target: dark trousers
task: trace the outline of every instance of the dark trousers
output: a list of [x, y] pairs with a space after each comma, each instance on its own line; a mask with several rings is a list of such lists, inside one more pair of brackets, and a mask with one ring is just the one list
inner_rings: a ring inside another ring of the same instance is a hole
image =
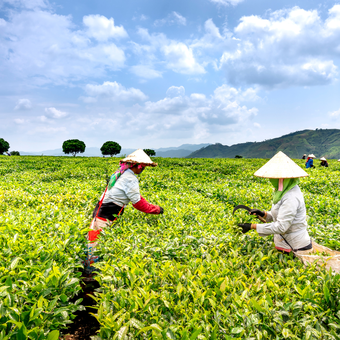
[[[110, 221], [114, 221], [117, 217], [118, 215], [122, 215], [125, 209], [115, 204], [116, 203], [109, 203], [102, 203], [102, 204], [98, 213], [98, 217], [106, 219]], [[92, 214], [93, 218], [96, 216], [99, 206], [99, 202], [98, 202]]]

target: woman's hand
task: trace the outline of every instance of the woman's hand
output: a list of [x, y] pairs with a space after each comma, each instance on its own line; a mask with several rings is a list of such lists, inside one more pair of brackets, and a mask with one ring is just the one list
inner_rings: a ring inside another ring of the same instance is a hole
[[258, 209], [251, 209], [249, 213], [249, 214], [258, 216], [263, 217], [265, 217], [266, 214], [265, 211], [262, 211]]
[[242, 228], [242, 233], [246, 233], [250, 231], [251, 229], [251, 224], [249, 223], [245, 223], [241, 224], [238, 224], [238, 226]]
[[246, 233], [252, 229], [255, 229], [256, 231], [256, 224], [244, 223], [242, 224], [238, 224], [238, 226], [242, 228], [242, 233]]

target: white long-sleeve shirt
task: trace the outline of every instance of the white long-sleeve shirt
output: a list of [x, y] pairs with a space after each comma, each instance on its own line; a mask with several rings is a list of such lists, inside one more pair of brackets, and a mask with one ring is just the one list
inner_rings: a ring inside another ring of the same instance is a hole
[[276, 247], [280, 249], [291, 249], [289, 245], [284, 240], [280, 235], [281, 233], [294, 250], [302, 248], [310, 244], [311, 241], [307, 230], [306, 211], [303, 195], [298, 185], [297, 185], [287, 192], [277, 204], [273, 204], [270, 212], [267, 212], [266, 221], [272, 223], [261, 224], [257, 224], [256, 229], [259, 235], [263, 237], [274, 234], [274, 242]]
[[132, 204], [136, 204], [140, 199], [140, 195], [138, 178], [131, 169], [127, 169], [118, 179], [115, 184], [111, 189], [106, 192], [103, 202], [104, 204], [112, 202], [122, 207], [127, 205], [131, 200]]

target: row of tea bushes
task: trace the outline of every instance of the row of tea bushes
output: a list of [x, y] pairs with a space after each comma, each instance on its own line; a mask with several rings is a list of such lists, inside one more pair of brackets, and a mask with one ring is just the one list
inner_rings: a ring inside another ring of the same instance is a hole
[[[244, 235], [235, 229], [236, 222], [258, 221], [240, 210], [234, 218], [231, 213], [237, 203], [270, 210], [272, 189], [268, 180], [256, 178], [252, 175], [266, 160], [190, 160], [158, 160], [160, 167], [145, 170], [142, 176], [141, 189], [143, 196], [149, 200], [164, 207], [166, 213], [162, 216], [149, 216], [128, 208], [123, 216], [112, 228], [108, 228], [102, 236], [100, 251], [104, 258], [99, 265], [101, 289], [96, 298], [99, 309], [97, 315], [101, 328], [97, 339], [304, 339], [340, 339], [340, 276], [318, 270], [314, 267], [305, 267], [296, 259], [280, 254], [273, 248], [272, 237], [260, 238], [254, 231]], [[329, 176], [332, 183], [339, 177], [339, 165], [331, 162], [335, 169], [312, 169], [310, 178], [301, 179], [301, 186], [306, 195], [306, 203], [311, 224], [310, 234], [323, 244], [340, 250], [339, 207], [336, 191], [332, 195], [332, 189], [325, 189], [325, 179]], [[330, 229], [326, 223], [333, 223]]]
[[50, 157], [2, 157], [0, 165], [1, 180], [0, 185], [0, 335], [0, 339], [42, 339], [55, 340], [59, 338], [60, 331], [73, 321], [75, 311], [85, 308], [81, 305], [81, 299], [75, 301], [75, 297], [80, 290], [79, 279], [84, 247], [84, 234], [87, 228], [89, 213], [99, 189], [96, 185], [102, 186], [105, 168], [97, 168], [97, 161]]
[[[101, 327], [97, 339], [233, 339], [340, 339], [339, 277], [312, 267], [304, 268], [298, 260], [277, 253], [273, 248], [271, 236], [263, 240], [253, 232], [243, 235], [235, 228], [236, 222], [257, 221], [240, 210], [234, 218], [230, 213], [237, 203], [263, 209], [270, 209], [272, 189], [267, 179], [254, 178], [253, 173], [266, 161], [245, 159], [157, 159], [159, 167], [146, 169], [140, 177], [141, 192], [149, 201], [164, 207], [166, 213], [160, 217], [142, 214], [129, 206], [121, 219], [111, 228], [105, 229], [99, 249], [103, 259], [99, 264], [101, 289], [95, 295]], [[63, 329], [72, 321], [76, 311], [83, 308], [82, 302], [74, 298], [80, 290], [79, 281], [81, 264], [84, 257], [84, 235], [90, 222], [92, 209], [106, 184], [106, 179], [118, 166], [117, 158], [24, 157], [2, 157], [0, 164], [2, 179], [0, 186], [0, 339], [59, 339]], [[330, 160], [330, 168], [309, 170], [311, 177], [302, 179], [300, 185], [305, 196], [311, 236], [324, 245], [340, 250], [338, 185], [340, 165]]]

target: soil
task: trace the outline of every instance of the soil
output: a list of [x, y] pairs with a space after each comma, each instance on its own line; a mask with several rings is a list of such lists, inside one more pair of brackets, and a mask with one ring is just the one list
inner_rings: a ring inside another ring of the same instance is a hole
[[87, 310], [75, 312], [76, 317], [66, 330], [62, 331], [63, 335], [62, 335], [61, 339], [66, 340], [90, 340], [90, 337], [96, 335], [98, 330], [99, 330], [100, 326], [96, 318], [89, 313], [95, 313], [98, 311], [91, 306], [95, 305], [95, 301], [88, 294], [93, 294], [94, 290], [99, 287], [99, 283], [96, 280], [95, 282], [87, 283], [82, 282], [82, 292], [75, 297], [74, 300], [75, 301], [80, 298], [84, 299], [81, 304], [85, 306]]

